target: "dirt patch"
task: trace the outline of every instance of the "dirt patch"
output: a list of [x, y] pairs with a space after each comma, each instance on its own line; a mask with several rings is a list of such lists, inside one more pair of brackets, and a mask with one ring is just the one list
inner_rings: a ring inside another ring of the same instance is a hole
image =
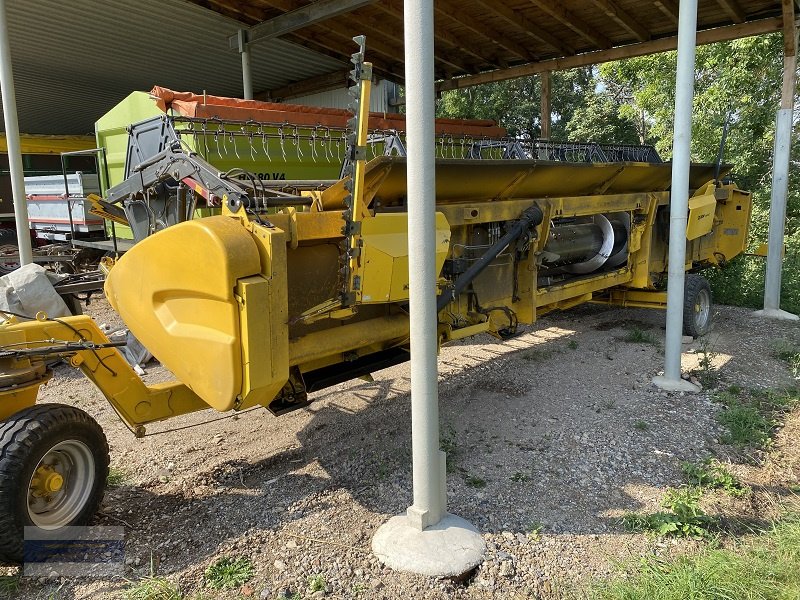
[[[381, 566], [370, 552], [371, 535], [391, 515], [403, 512], [411, 502], [409, 376], [407, 364], [376, 373], [374, 382], [355, 381], [316, 393], [311, 407], [277, 418], [262, 410], [177, 431], [220, 416], [210, 411], [154, 425], [145, 439], [134, 439], [91, 383], [63, 365], [40, 399], [75, 404], [95, 416], [108, 434], [114, 466], [127, 474], [123, 486], [109, 490], [96, 523], [126, 527], [127, 578], [149, 574], [151, 563], [189, 594], [200, 590], [204, 568], [221, 556], [249, 556], [256, 569], [250, 588], [255, 597], [274, 598], [284, 589], [305, 593], [310, 575], [323, 575], [330, 598], [550, 598], [588, 579], [612, 574], [618, 561], [647, 554], [665, 555], [690, 549], [696, 542], [666, 543], [624, 531], [619, 518], [628, 511], [656, 511], [666, 488], [684, 483], [680, 462], [714, 456], [735, 460], [730, 468], [758, 493], [751, 499], [732, 502], [712, 498], [709, 510], [768, 518], [779, 511], [789, 486], [798, 482], [800, 419], [794, 415], [779, 434], [774, 449], [757, 464], [743, 463], [719, 443], [718, 410], [710, 392], [693, 395], [663, 393], [649, 383], [663, 366], [663, 312], [588, 306], [548, 316], [505, 344], [487, 336], [461, 341], [442, 350], [439, 362], [443, 442], [449, 452], [448, 509], [477, 525], [488, 545], [487, 559], [469, 581], [457, 583], [394, 572]], [[777, 388], [796, 385], [787, 367], [770, 352], [778, 338], [800, 344], [800, 324], [757, 320], [749, 310], [721, 306], [712, 334], [685, 347], [684, 369], [696, 369], [705, 356], [722, 386]], [[123, 581], [24, 581], [18, 598], [119, 598]], [[652, 332], [658, 343], [627, 343], [620, 335], [631, 326]], [[114, 317], [103, 301], [95, 299], [87, 311], [110, 323]], [[148, 382], [170, 377], [160, 366], [148, 367]], [[237, 590], [217, 597], [240, 597]]]

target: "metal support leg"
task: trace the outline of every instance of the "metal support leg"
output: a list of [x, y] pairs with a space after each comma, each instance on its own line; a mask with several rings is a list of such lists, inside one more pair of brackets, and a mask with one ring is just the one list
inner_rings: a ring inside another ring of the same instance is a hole
[[688, 214], [688, 202], [691, 132], [696, 42], [697, 0], [680, 0], [679, 16], [678, 49], [676, 76], [676, 90], [671, 187], [666, 330], [664, 377], [655, 377], [653, 383], [664, 390], [698, 392], [700, 388], [681, 378], [681, 351], [683, 318], [685, 271], [686, 233]]
[[241, 56], [242, 66], [243, 90], [243, 98], [249, 100], [253, 100], [253, 90], [251, 64], [251, 60], [250, 47], [247, 40], [247, 30], [238, 30], [239, 51]]
[[2, 93], [2, 100], [8, 156], [11, 178], [14, 210], [21, 266], [32, 262], [32, 252], [29, 220], [24, 185], [24, 177], [13, 74], [8, 31], [8, 22], [5, 0], [0, 0], [0, 89]]
[[546, 140], [550, 140], [551, 130], [551, 72], [547, 71], [540, 74], [541, 82], [541, 117], [540, 138]]
[[404, 7], [408, 158], [407, 163], [410, 313], [413, 504], [404, 515], [394, 517], [375, 533], [372, 549], [381, 561], [393, 568], [434, 576], [450, 576], [463, 574], [481, 562], [485, 548], [484, 542], [472, 525], [460, 518], [446, 513], [445, 461], [439, 446], [436, 280], [438, 275], [435, 263], [435, 144], [434, 125], [433, 0], [406, 0]]

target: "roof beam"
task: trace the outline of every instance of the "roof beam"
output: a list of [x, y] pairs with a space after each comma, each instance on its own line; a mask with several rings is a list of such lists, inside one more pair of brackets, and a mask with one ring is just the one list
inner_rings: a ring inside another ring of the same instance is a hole
[[437, 0], [434, 4], [434, 9], [437, 14], [441, 14], [457, 22], [474, 33], [488, 40], [510, 52], [524, 60], [536, 60], [536, 55], [524, 46], [513, 41], [505, 34], [490, 26], [484, 21], [474, 19], [465, 13], [462, 6], [456, 6], [451, 4], [446, 0]]
[[623, 28], [633, 35], [638, 41], [642, 42], [650, 40], [652, 36], [648, 30], [628, 13], [623, 10], [611, 0], [591, 0], [596, 7], [603, 11], [604, 14], [616, 22]]
[[[502, 68], [508, 65], [502, 65], [500, 60], [495, 57], [483, 56], [480, 52], [475, 50], [475, 45], [474, 40], [467, 40], [451, 32], [447, 32], [443, 31], [439, 28], [434, 28], [434, 36], [436, 42], [450, 47], [456, 50], [460, 53], [472, 57], [470, 61], [479, 65], [487, 64]], [[389, 25], [389, 27], [401, 32], [404, 25], [402, 6], [398, 7], [394, 6], [391, 2], [382, 2], [374, 5], [374, 9], [378, 10], [395, 20], [394, 26]], [[399, 26], [399, 30], [394, 28]]]
[[[677, 49], [677, 36], [650, 41], [556, 59], [546, 60], [470, 76], [442, 81], [437, 84], [437, 92], [469, 87], [475, 85], [524, 77], [548, 71], [560, 71], [589, 65], [658, 53]], [[697, 35], [697, 44], [702, 45], [779, 31], [783, 28], [783, 18], [776, 17], [699, 31]]]
[[610, 40], [599, 32], [594, 28], [553, 0], [529, 0], [533, 5], [539, 8], [564, 25], [571, 29], [581, 37], [598, 47], [604, 49], [610, 48], [612, 44]]
[[531, 21], [520, 12], [509, 8], [504, 3], [491, 0], [475, 0], [482, 6], [504, 20], [508, 24], [516, 28], [521, 29], [529, 36], [533, 38], [537, 41], [545, 44], [561, 53], [568, 54], [574, 53], [574, 49], [560, 40]]
[[736, 0], [717, 0], [719, 5], [728, 15], [734, 23], [743, 23], [746, 19], [746, 14]]
[[[252, 43], [278, 37], [298, 30], [331, 18], [353, 11], [373, 3], [378, 0], [319, 0], [286, 13], [252, 27], [248, 31], [248, 43]], [[230, 36], [229, 41], [232, 49], [236, 47], [235, 40], [236, 36]]]
[[677, 3], [672, 0], [655, 0], [654, 3], [659, 10], [672, 21], [672, 23], [677, 25], [678, 21], [678, 7]]

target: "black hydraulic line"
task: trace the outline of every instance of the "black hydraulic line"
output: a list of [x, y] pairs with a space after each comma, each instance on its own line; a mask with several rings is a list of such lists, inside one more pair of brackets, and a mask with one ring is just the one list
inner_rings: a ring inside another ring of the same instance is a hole
[[517, 222], [509, 229], [507, 233], [494, 244], [474, 263], [463, 273], [459, 276], [451, 287], [437, 297], [437, 312], [442, 310], [460, 294], [464, 291], [471, 282], [501, 253], [513, 242], [533, 227], [537, 226], [542, 222], [543, 214], [539, 206], [533, 205], [524, 211]]

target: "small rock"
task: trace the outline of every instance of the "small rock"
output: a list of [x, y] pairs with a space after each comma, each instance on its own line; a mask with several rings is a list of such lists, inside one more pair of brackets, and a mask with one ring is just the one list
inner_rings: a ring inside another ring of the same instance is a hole
[[276, 559], [273, 564], [274, 564], [274, 567], [280, 571], [283, 571], [287, 569], [286, 563], [279, 559]]
[[695, 340], [694, 339], [692, 336], [683, 335], [685, 336], [682, 336], [682, 344], [688, 344]]
[[297, 548], [298, 547], [297, 543], [293, 540], [289, 540], [286, 544], [286, 548], [293, 549]]
[[259, 595], [259, 600], [271, 600], [272, 598], [271, 589], [267, 586], [262, 589]]
[[241, 595], [246, 597], [250, 597], [254, 594], [254, 589], [250, 586], [248, 585], [244, 585], [240, 590]]
[[314, 592], [311, 597], [314, 598], [322, 598], [325, 596], [326, 592], [323, 590], [319, 590], [315, 592]]
[[502, 576], [508, 578], [512, 577], [514, 574], [514, 567], [511, 561], [503, 561], [500, 566], [499, 573]]

